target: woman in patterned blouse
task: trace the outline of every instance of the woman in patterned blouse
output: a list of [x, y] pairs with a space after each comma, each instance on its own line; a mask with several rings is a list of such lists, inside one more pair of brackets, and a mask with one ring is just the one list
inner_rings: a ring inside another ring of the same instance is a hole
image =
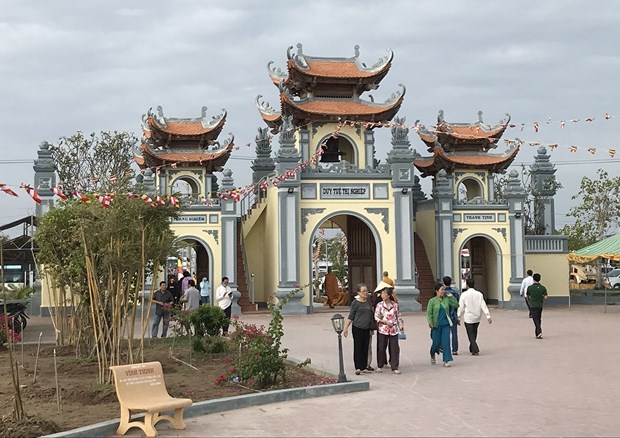
[[375, 311], [375, 319], [378, 325], [378, 349], [377, 356], [378, 368], [375, 372], [382, 373], [382, 367], [387, 364], [386, 348], [389, 349], [391, 370], [396, 374], [400, 374], [399, 365], [399, 357], [400, 351], [398, 342], [399, 324], [399, 309], [398, 304], [393, 300], [393, 288], [384, 288], [381, 292], [381, 302], [377, 304]]

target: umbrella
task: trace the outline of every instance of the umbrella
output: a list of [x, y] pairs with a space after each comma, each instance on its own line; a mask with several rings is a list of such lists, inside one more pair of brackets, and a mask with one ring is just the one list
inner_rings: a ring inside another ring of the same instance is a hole
[[570, 252], [567, 256], [570, 261], [578, 263], [588, 263], [600, 257], [616, 261], [620, 261], [620, 233], [583, 248], [576, 251]]

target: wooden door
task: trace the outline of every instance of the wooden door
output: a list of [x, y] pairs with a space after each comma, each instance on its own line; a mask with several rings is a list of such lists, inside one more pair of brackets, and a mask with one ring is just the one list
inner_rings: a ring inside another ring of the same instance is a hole
[[369, 227], [359, 219], [353, 216], [347, 216], [348, 265], [348, 287], [351, 301], [356, 294], [356, 289], [358, 283], [366, 283], [370, 292], [374, 291], [377, 284], [376, 257], [376, 247], [374, 237]]

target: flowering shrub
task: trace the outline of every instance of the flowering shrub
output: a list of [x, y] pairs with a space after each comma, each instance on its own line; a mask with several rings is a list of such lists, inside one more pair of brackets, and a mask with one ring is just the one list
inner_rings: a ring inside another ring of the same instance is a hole
[[7, 334], [11, 336], [11, 340], [14, 342], [19, 342], [21, 339], [21, 335], [12, 329], [13, 323], [13, 317], [8, 315], [8, 317], [3, 314], [0, 314], [0, 345], [8, 341]]
[[[241, 383], [251, 387], [264, 388], [276, 384], [279, 378], [284, 380], [286, 368], [284, 362], [288, 355], [288, 349], [281, 347], [281, 340], [284, 334], [281, 310], [288, 300], [303, 288], [298, 288], [293, 290], [276, 304], [270, 304], [271, 318], [268, 330], [263, 326], [258, 327], [254, 324], [245, 324], [236, 317], [233, 317], [233, 325], [235, 329], [230, 338], [230, 345], [237, 349], [239, 354], [237, 367], [231, 367], [225, 375], [218, 376], [215, 383], [222, 384], [229, 382]], [[310, 360], [306, 360], [302, 365], [306, 365]]]

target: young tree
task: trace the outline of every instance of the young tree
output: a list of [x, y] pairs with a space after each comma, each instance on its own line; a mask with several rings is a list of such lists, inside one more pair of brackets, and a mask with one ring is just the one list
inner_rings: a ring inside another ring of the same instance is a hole
[[170, 219], [177, 214], [173, 206], [152, 207], [140, 199], [134, 199], [118, 194], [108, 209], [93, 200], [89, 203], [73, 200], [64, 203], [47, 213], [41, 221], [35, 237], [39, 247], [38, 262], [44, 267], [43, 274], [48, 285], [58, 291], [55, 308], [63, 313], [68, 305], [73, 311], [70, 343], [76, 345], [76, 351], [88, 355], [95, 351], [100, 365], [99, 382], [107, 381], [109, 377], [108, 366], [120, 364], [123, 359], [121, 352], [121, 341], [127, 336], [129, 340], [129, 362], [133, 362], [132, 343], [134, 335], [137, 308], [146, 276], [157, 272], [165, 263], [167, 256], [176, 252], [173, 242], [175, 237], [170, 227]]
[[579, 239], [574, 243], [580, 242], [581, 247], [596, 242], [617, 231], [620, 224], [620, 176], [611, 178], [605, 170], [599, 169], [597, 173], [598, 179], [592, 179], [586, 176], [582, 178], [579, 192], [570, 199], [579, 201], [579, 205], [571, 209], [567, 215], [575, 218], [575, 224], [565, 227], [569, 236], [574, 235]]
[[103, 131], [98, 135], [92, 132], [88, 137], [79, 131], [70, 137], [61, 137], [58, 143], [50, 148], [61, 184], [65, 193], [70, 193], [76, 190], [80, 192], [109, 192], [127, 186], [134, 177], [134, 172], [131, 167], [134, 149], [139, 141], [132, 132], [115, 132]]

